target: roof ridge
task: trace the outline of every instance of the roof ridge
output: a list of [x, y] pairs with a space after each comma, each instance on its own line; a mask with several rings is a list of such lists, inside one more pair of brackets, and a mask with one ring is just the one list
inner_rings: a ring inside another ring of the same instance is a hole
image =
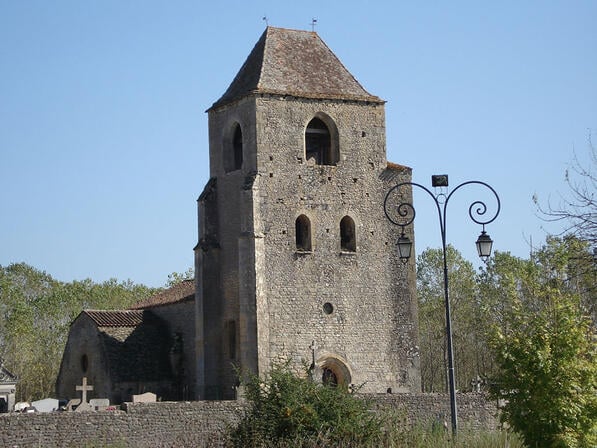
[[138, 301], [129, 307], [130, 310], [139, 310], [148, 309], [156, 307], [176, 304], [190, 300], [194, 300], [195, 292], [195, 279], [186, 279], [162, 290], [157, 293]]
[[82, 311], [86, 313], [91, 312], [97, 313], [100, 312], [112, 313], [123, 312], [136, 312], [140, 310], [130, 309], [85, 309]]
[[145, 317], [144, 310], [135, 310], [128, 309], [124, 310], [84, 310], [80, 313], [87, 316], [99, 327], [135, 327], [142, 323]]
[[261, 63], [259, 67], [259, 72], [257, 80], [257, 84], [256, 86], [257, 90], [261, 90], [263, 81], [264, 69], [264, 65], [263, 61], [265, 58], [266, 53], [268, 49], [269, 43], [268, 37], [272, 31], [277, 30], [278, 28], [267, 26], [266, 29], [262, 35], [262, 38], [264, 38], [263, 49], [262, 54]]
[[294, 28], [280, 27], [279, 27], [268, 25], [265, 30], [269, 29], [286, 31], [290, 32], [303, 33], [310, 33], [318, 35], [317, 31], [302, 30]]

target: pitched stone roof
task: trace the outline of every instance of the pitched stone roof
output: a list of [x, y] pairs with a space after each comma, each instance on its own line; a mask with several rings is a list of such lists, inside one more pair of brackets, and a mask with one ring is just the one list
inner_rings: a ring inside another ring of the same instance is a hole
[[138, 302], [129, 308], [132, 310], [139, 310], [146, 309], [158, 306], [168, 305], [181, 302], [194, 300], [195, 287], [194, 280], [185, 280], [153, 296]]
[[288, 95], [307, 98], [352, 100], [384, 103], [381, 99], [368, 93], [351, 74], [315, 32], [267, 27], [238, 73], [225, 93], [211, 108], [218, 107], [253, 93]]

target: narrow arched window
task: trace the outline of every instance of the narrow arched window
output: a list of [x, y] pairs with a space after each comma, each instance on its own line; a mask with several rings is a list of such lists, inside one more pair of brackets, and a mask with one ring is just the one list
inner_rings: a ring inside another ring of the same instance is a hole
[[356, 252], [356, 239], [355, 224], [353, 219], [349, 216], [346, 216], [341, 219], [340, 226], [341, 250], [343, 251]]
[[234, 169], [241, 169], [243, 161], [243, 145], [242, 132], [240, 126], [237, 124], [234, 134], [233, 141], [233, 147]]
[[338, 152], [335, 147], [332, 134], [328, 126], [324, 121], [319, 118], [315, 117], [308, 124], [305, 133], [305, 144], [306, 160], [313, 159], [316, 165], [335, 165], [338, 161]]
[[311, 251], [312, 248], [311, 243], [311, 226], [308, 217], [304, 215], [300, 215], [296, 220], [295, 226], [296, 238], [296, 249], [299, 251]]
[[241, 127], [238, 123], [236, 123], [225, 137], [224, 142], [224, 151], [223, 158], [224, 168], [226, 172], [229, 172], [241, 169], [243, 161], [243, 139]]

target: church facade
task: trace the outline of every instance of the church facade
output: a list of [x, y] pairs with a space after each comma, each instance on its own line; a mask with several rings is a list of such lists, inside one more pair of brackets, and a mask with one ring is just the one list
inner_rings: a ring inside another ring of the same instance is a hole
[[362, 392], [419, 392], [420, 384], [414, 263], [402, 264], [396, 252], [398, 229], [386, 220], [383, 209], [384, 196], [393, 185], [411, 179], [411, 168], [387, 162], [384, 101], [366, 91], [315, 33], [267, 27], [224, 95], [208, 109], [210, 179], [198, 200], [198, 243], [195, 249], [195, 271], [196, 393], [198, 399], [232, 399], [238, 384], [237, 369], [263, 374], [275, 363], [289, 362], [299, 372], [307, 365], [316, 379], [334, 384], [362, 385]]

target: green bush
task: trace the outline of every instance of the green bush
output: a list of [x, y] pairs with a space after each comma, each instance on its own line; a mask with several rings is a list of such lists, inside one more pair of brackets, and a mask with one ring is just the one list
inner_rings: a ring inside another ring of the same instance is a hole
[[264, 378], [250, 376], [244, 385], [249, 406], [240, 423], [231, 433], [231, 439], [234, 447], [299, 446], [365, 446], [382, 437], [383, 420], [370, 411], [367, 402], [357, 398], [341, 386], [335, 387], [327, 386], [313, 382], [307, 376], [299, 377], [288, 368], [288, 364], [275, 366]]
[[462, 447], [489, 448], [520, 448], [524, 446], [519, 437], [504, 431], [483, 431], [461, 430], [456, 441], [442, 427], [409, 427], [400, 411], [389, 408], [372, 413], [370, 403], [357, 395], [352, 394], [342, 387], [333, 387], [313, 382], [307, 375], [299, 377], [289, 369], [288, 364], [274, 366], [271, 372], [262, 378], [252, 375], [243, 383], [248, 406], [237, 426], [230, 429], [230, 444], [235, 447], [252, 448], [320, 448], [324, 447], [347, 448], [458, 448]]

